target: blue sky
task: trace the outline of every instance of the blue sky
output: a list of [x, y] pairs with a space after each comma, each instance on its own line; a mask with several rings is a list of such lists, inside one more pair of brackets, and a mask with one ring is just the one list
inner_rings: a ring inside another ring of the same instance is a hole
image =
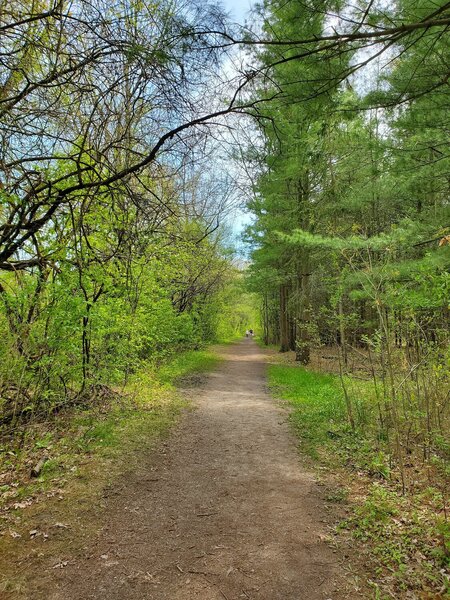
[[[239, 256], [244, 257], [247, 249], [244, 248], [240, 240], [240, 236], [246, 225], [250, 224], [252, 220], [251, 215], [239, 209], [232, 215], [228, 219], [228, 223], [231, 227], [232, 233], [235, 237], [236, 249]], [[221, 0], [222, 4], [226, 11], [230, 13], [233, 20], [239, 23], [244, 24], [254, 0]]]
[[245, 18], [248, 16], [248, 12], [252, 4], [251, 0], [222, 0], [222, 3], [226, 10], [230, 12], [237, 22], [244, 23]]

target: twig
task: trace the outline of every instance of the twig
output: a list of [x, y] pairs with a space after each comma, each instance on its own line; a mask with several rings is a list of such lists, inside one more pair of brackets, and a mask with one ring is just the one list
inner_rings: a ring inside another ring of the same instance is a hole
[[193, 569], [187, 570], [188, 574], [189, 573], [202, 575], [206, 577], [206, 575], [220, 576], [220, 574], [218, 573], [201, 571]]

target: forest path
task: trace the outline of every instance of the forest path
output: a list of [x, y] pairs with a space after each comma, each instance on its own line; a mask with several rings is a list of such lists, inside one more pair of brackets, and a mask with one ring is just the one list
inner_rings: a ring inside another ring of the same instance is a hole
[[143, 459], [138, 471], [124, 477], [117, 493], [108, 497], [102, 530], [81, 559], [55, 571], [50, 587], [46, 584], [45, 597], [51, 600], [121, 599], [192, 600], [295, 600], [338, 599], [346, 597], [338, 556], [322, 540], [325, 533], [323, 499], [313, 476], [303, 469], [283, 412], [265, 391], [265, 356], [253, 341], [245, 340], [221, 350], [224, 360], [199, 391], [195, 411], [188, 412], [167, 441]]

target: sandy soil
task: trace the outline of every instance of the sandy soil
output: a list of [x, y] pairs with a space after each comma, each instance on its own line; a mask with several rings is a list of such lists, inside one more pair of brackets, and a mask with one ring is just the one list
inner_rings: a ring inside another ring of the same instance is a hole
[[143, 455], [139, 469], [125, 476], [107, 496], [101, 531], [88, 545], [83, 555], [60, 569], [53, 569], [36, 582], [33, 599], [61, 600], [114, 599], [196, 600], [306, 600], [355, 598], [347, 589], [341, 557], [325, 543], [326, 519], [321, 489], [302, 465], [283, 411], [265, 391], [265, 356], [252, 340], [244, 340], [223, 350], [225, 360], [196, 393], [196, 410], [187, 412], [168, 440], [155, 451]]

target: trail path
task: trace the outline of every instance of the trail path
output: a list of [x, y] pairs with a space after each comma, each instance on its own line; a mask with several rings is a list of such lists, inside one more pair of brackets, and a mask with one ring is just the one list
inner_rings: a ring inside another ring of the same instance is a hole
[[225, 360], [199, 391], [196, 410], [187, 413], [168, 441], [144, 461], [138, 472], [128, 475], [118, 493], [109, 497], [102, 530], [83, 558], [54, 573], [53, 585], [46, 591], [46, 598], [53, 600], [132, 600], [136, 599], [175, 600], [294, 600], [339, 599], [346, 598], [338, 556], [321, 539], [325, 531], [321, 492], [311, 475], [303, 470], [283, 412], [265, 391], [265, 356], [252, 340], [245, 340], [223, 350]]

